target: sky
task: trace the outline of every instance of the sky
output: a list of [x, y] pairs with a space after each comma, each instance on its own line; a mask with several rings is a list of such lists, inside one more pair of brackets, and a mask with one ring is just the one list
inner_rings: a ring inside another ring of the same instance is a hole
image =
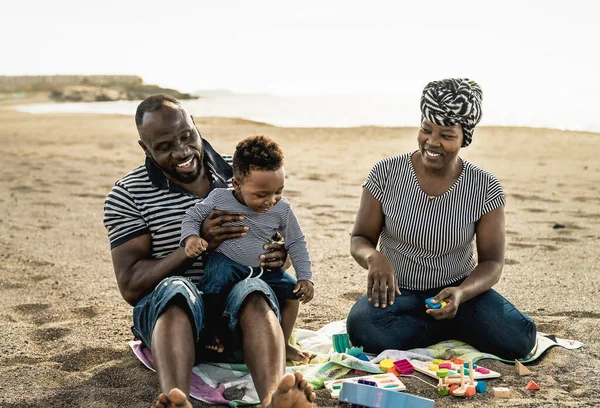
[[457, 76], [475, 79], [486, 92], [504, 93], [504, 100], [539, 94], [563, 103], [581, 93], [600, 93], [600, 45], [600, 31], [593, 0], [546, 1], [510, 0], [499, 2], [457, 0], [451, 1], [351, 0], [255, 1], [173, 0], [37, 1], [21, 0], [4, 7], [0, 17], [0, 75], [99, 74], [138, 74], [147, 82], [187, 92], [210, 89], [224, 89], [246, 93], [269, 93], [281, 95], [311, 95], [357, 93], [380, 93], [395, 94], [419, 90], [431, 80]]

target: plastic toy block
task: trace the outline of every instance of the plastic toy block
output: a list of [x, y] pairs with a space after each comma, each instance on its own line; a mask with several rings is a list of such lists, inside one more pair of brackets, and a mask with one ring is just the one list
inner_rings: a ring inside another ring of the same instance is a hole
[[482, 374], [489, 374], [490, 372], [490, 370], [486, 368], [482, 367], [478, 367], [474, 370]]
[[406, 359], [404, 359], [400, 360], [394, 361], [394, 365], [397, 370], [400, 374], [407, 375], [411, 374], [414, 370], [414, 368], [412, 364]]
[[451, 369], [452, 367], [451, 363], [441, 363], [443, 364], [439, 364], [439, 368], [441, 369], [445, 368], [446, 369]]
[[444, 301], [440, 301], [441, 306], [442, 308], [446, 306], [448, 304]]
[[452, 384], [451, 386], [450, 384], [449, 392], [450, 390], [450, 395], [453, 395], [453, 392], [460, 387], [456, 384]]
[[438, 394], [442, 396], [446, 396], [449, 395], [450, 392], [449, 389], [445, 388], [446, 389], [439, 389], [437, 390]]
[[[464, 368], [467, 368], [468, 370], [469, 366], [469, 362], [464, 362], [463, 364]], [[474, 364], [472, 364], [472, 366], [474, 369], [478, 368], [478, 366]]]
[[464, 364], [464, 360], [456, 358], [456, 359], [451, 360], [455, 363], [455, 364], [460, 365]]
[[525, 389], [528, 390], [540, 390], [540, 387], [532, 380], [531, 379], [527, 385], [526, 385]]
[[507, 399], [510, 398], [510, 389], [505, 387], [493, 387], [492, 389], [494, 397], [497, 398]]
[[374, 381], [367, 380], [363, 379], [359, 379], [358, 382], [360, 384], [362, 384], [377, 387], [377, 383]]
[[429, 399], [405, 393], [401, 393], [380, 388], [373, 387], [361, 384], [348, 382], [343, 384], [339, 399], [342, 402], [356, 404], [376, 408], [434, 408], [434, 400]]
[[359, 358], [357, 359], [364, 361], [370, 361], [368, 357], [363, 353], [362, 353], [356, 357]]
[[441, 303], [432, 303], [432, 300], [434, 300], [434, 297], [431, 297], [427, 299], [426, 298], [425, 302], [427, 306], [431, 309], [439, 309], [442, 307]]
[[437, 378], [444, 378], [449, 376], [449, 370], [444, 368], [442, 368], [436, 371]]
[[477, 393], [476, 390], [477, 389], [473, 386], [468, 386], [465, 391], [465, 395], [467, 398], [472, 397]]
[[518, 375], [520, 376], [529, 375], [533, 373], [528, 369], [521, 363], [517, 360], [515, 360], [515, 369]]
[[397, 377], [401, 375], [401, 374], [395, 366], [387, 370], [387, 374], [388, 373], [395, 375]]
[[439, 368], [440, 367], [436, 364], [433, 364], [429, 366], [429, 370], [434, 371], [434, 372], [438, 370]]
[[347, 348], [345, 349], [345, 353], [358, 358], [359, 355], [364, 355], [363, 352], [363, 347], [353, 347], [351, 348]]
[[432, 362], [432, 363], [437, 365], [441, 364], [445, 362], [445, 360], [438, 359], [434, 359]]
[[342, 353], [346, 351], [346, 349], [351, 348], [351, 346], [349, 340], [349, 335], [345, 333], [343, 334], [334, 334], [332, 337], [333, 347], [336, 353]]
[[389, 368], [394, 367], [394, 362], [392, 359], [386, 358], [379, 363], [380, 367], [383, 371], [387, 371]]
[[465, 375], [469, 375], [470, 374], [470, 370], [468, 368], [464, 368], [463, 371]]
[[477, 394], [478, 393], [485, 393], [487, 389], [487, 385], [486, 382], [482, 381], [478, 381], [476, 387]]

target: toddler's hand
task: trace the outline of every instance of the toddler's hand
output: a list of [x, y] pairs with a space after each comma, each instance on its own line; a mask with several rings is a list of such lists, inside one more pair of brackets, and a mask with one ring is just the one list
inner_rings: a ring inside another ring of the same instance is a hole
[[299, 280], [294, 288], [293, 293], [300, 296], [299, 301], [304, 304], [312, 300], [314, 295], [314, 285], [311, 281], [305, 280]]
[[185, 253], [188, 258], [195, 258], [199, 256], [207, 249], [208, 245], [207, 241], [198, 236], [189, 236], [185, 241]]

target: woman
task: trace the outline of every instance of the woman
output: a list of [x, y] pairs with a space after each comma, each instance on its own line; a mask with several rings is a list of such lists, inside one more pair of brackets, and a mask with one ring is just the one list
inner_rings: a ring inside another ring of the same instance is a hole
[[[429, 83], [424, 89], [421, 100], [422, 119], [417, 139], [419, 149], [414, 152], [384, 159], [374, 166], [363, 185], [363, 192], [351, 240], [351, 253], [358, 263], [368, 271], [368, 294], [357, 301], [347, 318], [347, 329], [352, 343], [372, 353], [378, 353], [386, 349], [408, 349], [428, 346], [447, 339], [461, 340], [480, 350], [507, 359], [522, 358], [533, 349], [536, 339], [536, 327], [533, 321], [491, 288], [499, 280], [504, 263], [505, 223], [504, 212], [505, 198], [501, 185], [495, 176], [458, 157], [460, 149], [470, 144], [475, 126], [481, 119], [482, 90], [475, 82], [467, 79], [447, 79]], [[435, 296], [434, 303], [446, 302], [442, 308], [431, 309], [425, 305], [425, 299]], [[476, 236], [477, 259], [473, 251]]]

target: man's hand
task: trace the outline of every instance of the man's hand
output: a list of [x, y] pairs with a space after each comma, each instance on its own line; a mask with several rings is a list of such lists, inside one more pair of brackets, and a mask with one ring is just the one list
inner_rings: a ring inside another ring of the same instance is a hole
[[446, 302], [446, 306], [438, 309], [431, 309], [427, 306], [426, 313], [430, 314], [434, 319], [439, 320], [450, 319], [454, 318], [458, 310], [459, 305], [462, 303], [462, 290], [458, 287], [447, 287], [440, 291], [434, 298], [433, 303], [444, 301]]
[[296, 295], [300, 296], [299, 301], [303, 304], [310, 302], [314, 296], [314, 285], [311, 281], [305, 280], [298, 280], [296, 285], [293, 291]]
[[385, 308], [387, 304], [392, 305], [396, 295], [401, 295], [398, 285], [398, 282], [391, 265], [385, 256], [379, 252], [375, 252], [367, 261], [368, 269], [368, 280], [367, 297], [369, 302], [373, 301], [374, 307], [380, 307]]
[[195, 258], [201, 255], [208, 247], [208, 243], [202, 238], [198, 236], [193, 235], [186, 238], [185, 243], [185, 253], [188, 258]]
[[223, 226], [223, 224], [240, 221], [241, 221], [245, 218], [241, 215], [220, 210], [213, 210], [203, 222], [201, 226], [201, 235], [208, 243], [207, 250], [211, 251], [217, 248], [224, 240], [239, 238], [245, 236], [248, 227], [244, 226]]
[[267, 253], [260, 255], [260, 266], [266, 269], [276, 270], [283, 268], [286, 263], [287, 257], [287, 252], [284, 247], [284, 244], [279, 242], [272, 242], [263, 246], [263, 247]]

